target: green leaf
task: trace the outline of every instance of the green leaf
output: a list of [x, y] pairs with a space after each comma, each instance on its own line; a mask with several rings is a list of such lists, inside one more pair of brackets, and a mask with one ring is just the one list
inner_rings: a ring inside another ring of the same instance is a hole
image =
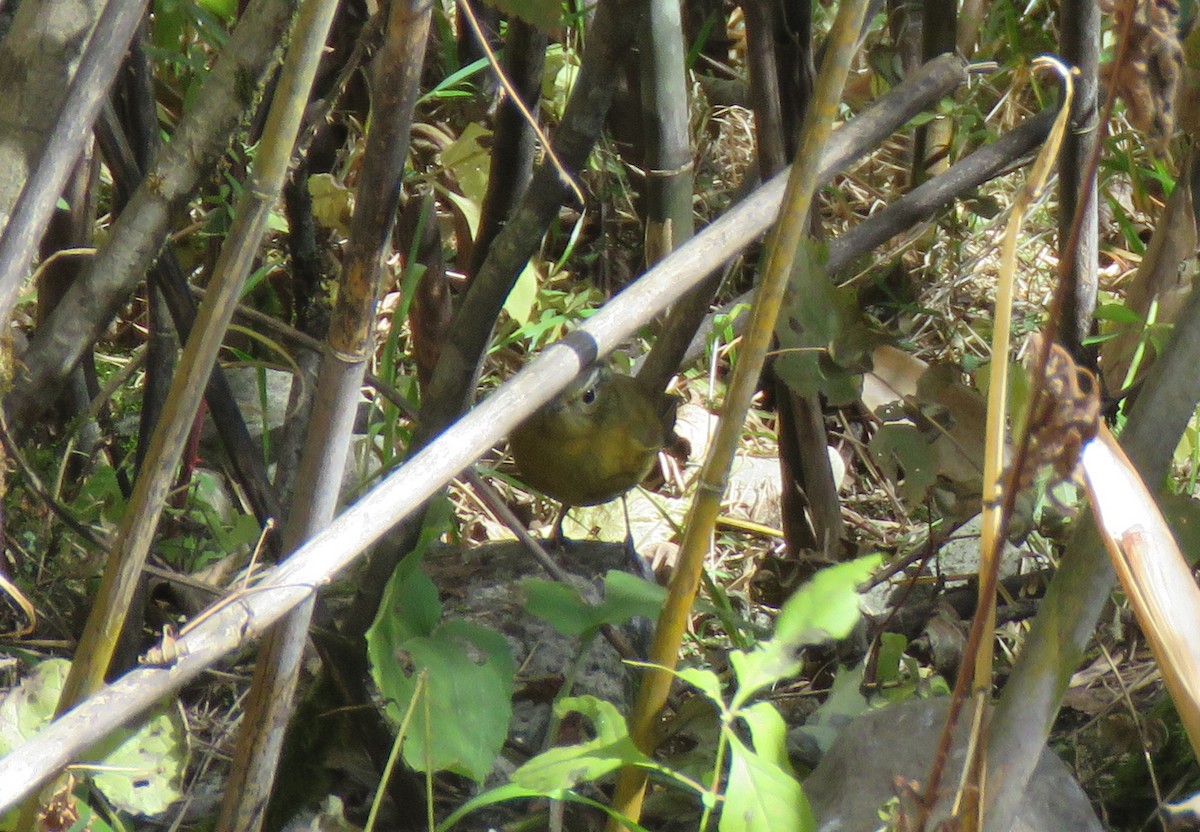
[[877, 670], [877, 683], [882, 686], [900, 681], [900, 665], [908, 642], [904, 636], [898, 633], [883, 632], [880, 636], [880, 647], [876, 664]]
[[448, 770], [481, 782], [489, 773], [507, 735], [515, 665], [508, 644], [501, 635], [461, 619], [437, 624], [442, 611], [433, 583], [415, 566], [420, 560], [410, 557], [401, 564], [389, 583], [380, 613], [367, 636], [372, 678], [389, 702], [388, 715], [399, 722], [412, 700], [419, 672], [426, 672], [425, 701], [417, 701], [404, 746], [404, 759], [416, 770]]
[[776, 325], [776, 335], [781, 349], [774, 366], [779, 377], [798, 395], [807, 397], [822, 394], [834, 405], [847, 404], [859, 400], [863, 372], [870, 366], [870, 354], [882, 339], [867, 326], [861, 313], [856, 292], [850, 287], [835, 287], [825, 270], [826, 252], [809, 241], [798, 252]]
[[506, 783], [476, 796], [460, 806], [443, 821], [437, 827], [438, 832], [443, 832], [450, 829], [460, 820], [468, 814], [484, 807], [511, 800], [544, 797], [542, 793], [510, 783]]
[[235, 19], [237, 7], [235, 0], [197, 0], [199, 6], [226, 21], [231, 21]]
[[886, 477], [899, 485], [899, 493], [911, 505], [919, 505], [924, 501], [929, 488], [936, 483], [938, 474], [937, 455], [929, 440], [916, 426], [907, 423], [885, 422], [876, 432], [869, 445], [871, 456]]
[[776, 640], [783, 640], [795, 645], [806, 645], [818, 642], [808, 640], [818, 633], [824, 633], [826, 638], [837, 640], [846, 637], [860, 618], [858, 586], [868, 579], [882, 564], [882, 555], [873, 554], [820, 570], [804, 587], [785, 602], [776, 623]]
[[864, 665], [860, 664], [853, 668], [838, 668], [829, 696], [815, 712], [809, 716], [798, 730], [811, 737], [822, 753], [830, 748], [842, 729], [854, 718], [867, 711], [869, 703], [861, 692], [864, 670]]
[[526, 596], [525, 609], [528, 613], [547, 622], [564, 636], [577, 636], [589, 630], [592, 607], [580, 595], [574, 587], [540, 579], [527, 579], [521, 582], [521, 586]]
[[719, 676], [710, 670], [698, 668], [684, 668], [676, 672], [677, 677], [686, 683], [692, 685], [720, 708], [725, 708], [722, 694], [722, 686]]
[[1098, 306], [1093, 315], [1099, 320], [1125, 324], [1130, 325], [1143, 324], [1144, 320], [1142, 316], [1122, 303], [1106, 303]]
[[509, 800], [549, 797], [558, 800], [564, 800], [592, 807], [621, 822], [624, 827], [632, 832], [647, 832], [644, 827], [629, 820], [605, 805], [569, 791], [563, 791], [545, 794], [509, 783], [488, 791], [473, 798], [461, 806], [436, 827], [437, 832], [446, 832], [465, 816], [470, 813], [484, 807]]
[[606, 622], [612, 624], [620, 624], [638, 616], [653, 618], [658, 616], [665, 601], [667, 593], [666, 588], [639, 577], [620, 570], [610, 570], [605, 577], [603, 601], [598, 609], [604, 613]]
[[530, 760], [512, 773], [511, 783], [541, 794], [569, 789], [582, 782], [592, 781], [627, 765], [658, 767], [654, 762], [638, 749], [629, 736], [625, 720], [612, 703], [589, 696], [565, 698], [556, 705], [555, 712], [560, 718], [571, 712], [579, 713], [590, 721], [596, 735], [594, 739], [571, 746], [554, 747]]
[[187, 19], [184, 9], [186, 4], [181, 0], [155, 0], [154, 7], [152, 40], [156, 46], [170, 53], [179, 53]]
[[65, 659], [48, 659], [40, 663], [15, 687], [6, 692], [0, 700], [0, 756], [4, 756], [29, 739], [52, 719], [71, 663]]
[[182, 778], [187, 762], [187, 732], [181, 715], [177, 708], [166, 708], [151, 717], [135, 730], [123, 730], [108, 739], [99, 749], [105, 768], [92, 774], [93, 783], [114, 806], [131, 814], [151, 816], [161, 814], [182, 797]]
[[619, 570], [610, 570], [605, 577], [603, 600], [595, 606], [586, 602], [576, 589], [558, 583], [535, 579], [526, 580], [521, 584], [527, 596], [526, 609], [529, 613], [545, 620], [563, 635], [576, 636], [593, 632], [603, 624], [620, 625], [637, 616], [652, 618], [657, 616], [665, 599], [666, 589]]
[[[461, 190], [461, 194], [475, 204], [477, 214], [485, 196], [489, 177], [491, 155], [489, 150], [483, 146], [482, 140], [490, 138], [492, 132], [478, 123], [473, 122], [466, 125], [457, 139], [444, 149], [441, 155], [442, 166], [454, 176]], [[478, 228], [472, 226], [472, 237]]]
[[397, 643], [410, 638], [432, 635], [440, 621], [442, 609], [435, 584], [419, 569], [419, 559], [409, 557], [404, 560], [393, 575], [386, 591], [383, 607], [372, 628], [380, 628], [380, 635], [389, 634], [390, 641]]
[[434, 100], [468, 96], [472, 94], [467, 88], [467, 81], [475, 75], [485, 70], [489, 71], [489, 62], [486, 56], [480, 58], [448, 75], [440, 81], [429, 91], [420, 96], [418, 100], [418, 105]]
[[718, 827], [723, 832], [810, 832], [816, 828], [816, 822], [799, 782], [781, 767], [747, 748], [736, 736], [729, 735], [731, 762], [724, 803]]
[[821, 570], [785, 602], [776, 621], [776, 633], [774, 637], [751, 652], [732, 651], [730, 660], [738, 680], [738, 690], [732, 702], [735, 711], [758, 691], [796, 673], [800, 666], [799, 652], [803, 647], [846, 637], [860, 616], [858, 587], [881, 563], [881, 555], [871, 555]]
[[757, 702], [741, 710], [738, 715], [747, 724], [756, 754], [762, 759], [792, 775], [792, 771], [786, 748], [787, 726], [777, 709], [770, 702]]
[[[173, 709], [165, 709], [149, 716], [139, 727], [120, 730], [100, 744], [90, 756], [98, 770], [90, 775], [95, 786], [118, 808], [131, 813], [145, 815], [159, 814], [181, 797], [181, 780], [186, 761], [186, 733], [179, 712]], [[0, 700], [0, 757], [31, 737], [52, 720], [71, 663], [64, 659], [50, 659], [40, 663], [15, 687], [6, 692]]]
[[536, 304], [538, 289], [541, 282], [539, 270], [532, 261], [528, 261], [522, 271], [513, 287], [504, 301], [503, 308], [507, 315], [520, 326], [523, 327], [530, 323], [532, 314]]

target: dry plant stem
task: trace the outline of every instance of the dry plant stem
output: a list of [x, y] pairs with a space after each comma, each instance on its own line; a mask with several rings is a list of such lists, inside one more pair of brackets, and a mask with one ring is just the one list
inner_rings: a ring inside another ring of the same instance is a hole
[[9, 138], [0, 149], [0, 229], [12, 218], [13, 209], [42, 150], [60, 108], [56, 106], [66, 96], [71, 76], [75, 71], [104, 3], [98, 2], [87, 6], [76, 15], [52, 15], [40, 4], [6, 4], [8, 23], [0, 50], [0, 85], [7, 91], [0, 103], [0, 130]]
[[[807, 236], [810, 209], [819, 183], [817, 166], [805, 162], [821, 158], [832, 125], [867, 4], [867, 0], [845, 0], [840, 4], [810, 109], [805, 118], [796, 164], [792, 167], [779, 221], [769, 240], [766, 263], [740, 359], [730, 383], [719, 429], [701, 474], [696, 497], [689, 512], [680, 553], [649, 655], [650, 668], [641, 683], [630, 721], [631, 738], [644, 752], [653, 753], [661, 710], [668, 697], [682, 639], [711, 544], [713, 530], [744, 421], [774, 332], [774, 325], [796, 255]], [[619, 814], [636, 821], [640, 818], [647, 777], [643, 769], [628, 767], [621, 770], [613, 805]], [[620, 829], [620, 823], [610, 820], [609, 829]]]
[[[918, 127], [914, 137], [912, 182], [917, 185], [931, 177], [945, 172], [949, 165], [949, 155], [952, 138], [952, 123], [948, 116], [942, 115]], [[925, 0], [920, 5], [910, 4], [910, 14], [921, 14], [921, 53], [924, 61], [954, 51], [957, 25], [958, 0]]]
[[491, 331], [504, 301], [529, 258], [535, 252], [566, 191], [559, 171], [561, 166], [576, 171], [582, 169], [600, 131], [614, 93], [613, 78], [626, 47], [626, 32], [641, 20], [644, 0], [612, 0], [600, 4], [590, 30], [579, 74], [553, 141], [553, 162], [542, 162], [516, 212], [493, 242], [487, 256], [455, 316], [453, 328], [456, 337], [444, 346], [422, 412], [422, 420], [412, 444], [419, 448], [468, 408], [474, 397], [473, 379], [485, 354]]
[[493, 132], [493, 161], [489, 170], [488, 185], [480, 211], [479, 227], [471, 249], [471, 256], [467, 273], [470, 277], [477, 273], [492, 243], [524, 194], [532, 177], [537, 135], [530, 126], [525, 114], [531, 105], [536, 106], [540, 95], [548, 38], [540, 30], [518, 18], [510, 18], [505, 40], [504, 59], [505, 70], [525, 109], [519, 108], [511, 94], [501, 101], [496, 114]]
[[963, 0], [958, 18], [957, 48], [960, 53], [969, 58], [974, 52], [977, 38], [984, 19], [987, 5], [984, 0]]
[[[304, 92], [290, 100], [278, 98], [268, 118], [252, 176], [237, 207], [236, 217], [214, 271], [213, 286], [197, 317], [195, 328], [185, 347], [163, 416], [153, 435], [128, 508], [115, 537], [100, 586], [57, 707], [59, 715], [99, 688], [103, 683], [143, 569], [150, 546], [208, 378], [265, 230], [273, 198], [281, 187], [307, 98]], [[36, 812], [34, 805], [27, 805], [22, 814], [22, 828], [32, 828]]]
[[784, 131], [778, 66], [774, 40], [774, 23], [775, 5], [767, 0], [750, 0], [743, 4], [748, 45], [747, 63], [750, 80], [751, 105], [755, 115], [758, 162], [762, 178], [771, 176], [784, 167], [787, 161], [787, 155], [783, 140]]
[[[1057, 285], [1047, 313], [1047, 322], [1042, 334], [1042, 347], [1033, 376], [1040, 379], [1044, 374], [1051, 346], [1056, 337], [1058, 327], [1069, 305], [1077, 296], [1077, 290], [1071, 281], [1078, 270], [1076, 263], [1087, 217], [1086, 207], [1096, 201], [1094, 195], [1100, 158], [1116, 98], [1116, 85], [1110, 85], [1095, 128], [1095, 136], [1088, 155], [1079, 172], [1082, 187], [1092, 189], [1092, 195], [1080, 194], [1066, 237], [1060, 248]], [[1126, 2], [1125, 25], [1121, 33], [1114, 65], [1118, 73], [1126, 63], [1130, 46], [1130, 33], [1133, 17], [1133, 2]], [[1021, 441], [1028, 441], [1026, 435]], [[1076, 314], [1072, 308], [1070, 314]]]
[[[78, 159], [131, 40], [144, 14], [146, 1], [109, 0], [99, 13], [54, 119], [36, 144], [28, 175], [15, 202], [0, 214], [4, 234], [0, 239], [0, 320], [7, 321], [45, 228], [54, 210], [57, 199]], [[27, 96], [34, 81], [27, 75], [24, 90], [13, 90], [11, 105], [30, 107], [41, 104]], [[37, 72], [25, 61], [20, 61], [7, 49], [2, 54], [13, 61], [10, 66], [21, 66], [27, 72]], [[51, 77], [61, 75], [57, 67]], [[89, 21], [80, 21], [85, 30]]]
[[650, 266], [693, 235], [693, 157], [690, 139], [689, 100], [686, 69], [686, 59], [680, 4], [677, 0], [649, 0], [646, 23], [639, 33], [639, 65], [643, 139], [646, 150], [645, 190], [646, 202], [645, 263]]
[[[955, 727], [970, 683], [971, 695], [977, 699], [976, 719], [980, 718], [992, 678], [993, 644], [991, 635], [995, 627], [996, 595], [1000, 548], [1007, 516], [1011, 516], [1014, 488], [1001, 489], [1007, 428], [1008, 372], [1011, 351], [1010, 336], [1017, 246], [1025, 213], [1039, 197], [1053, 165], [1070, 115], [1071, 90], [1069, 74], [1065, 74], [1064, 98], [1050, 134], [1029, 175], [1026, 185], [1017, 193], [1005, 231], [1001, 249], [999, 282], [995, 304], [995, 321], [989, 386], [983, 483], [983, 509], [979, 571], [979, 602], [963, 654], [963, 668], [957, 680], [946, 723], [941, 734], [938, 751], [924, 788], [925, 798], [919, 803], [916, 829], [923, 830], [939, 794], [942, 770], [948, 758]], [[970, 761], [964, 768], [964, 775], [982, 783], [982, 772]], [[1017, 481], [1025, 459], [1018, 454], [1009, 483]], [[1042, 67], [1050, 66], [1063, 71], [1061, 64], [1038, 58]], [[964, 821], [973, 829], [974, 821], [969, 812]], [[981, 729], [977, 720], [973, 736]], [[968, 673], [967, 666], [973, 662], [973, 671]]]
[[[217, 830], [258, 830], [262, 825], [275, 777], [278, 757], [293, 703], [295, 688], [315, 598], [309, 598], [271, 631], [258, 658]], [[323, 420], [315, 415], [306, 456], [323, 456], [317, 463], [332, 472], [332, 481], [301, 478], [300, 501], [291, 511], [283, 542], [287, 552], [332, 516], [364, 366], [367, 359], [374, 308], [373, 279], [392, 224], [386, 222], [382, 232], [370, 228], [371, 240], [365, 247], [353, 233], [364, 231], [356, 213], [347, 256], [347, 272], [365, 272], [370, 285], [343, 285], [339, 305], [361, 300], [367, 307], [359, 326], [366, 332], [353, 343], [362, 351], [346, 385], [323, 378], [322, 392], [343, 394]], [[279, 80], [265, 137], [273, 126], [281, 133], [277, 144], [287, 146], [290, 155], [337, 6], [336, 0], [304, 0], [285, 64]], [[389, 158], [388, 145], [369, 138], [361, 182], [388, 189], [393, 213], [399, 190], [397, 176], [387, 180], [376, 167]], [[397, 137], [384, 113], [374, 113], [373, 129], [385, 133], [388, 142]], [[391, 16], [416, 29], [424, 46], [423, 31], [402, 13], [403, 3], [394, 3]], [[286, 169], [268, 183], [273, 194], [283, 187]], [[380, 62], [398, 58], [389, 41], [380, 54]], [[323, 374], [336, 375], [343, 367], [328, 360], [323, 363]], [[273, 119], [276, 108], [284, 108], [290, 119], [280, 125]], [[371, 200], [360, 191], [358, 210], [370, 209]], [[401, 138], [407, 138], [410, 119], [402, 119]], [[338, 407], [351, 413], [347, 418], [337, 418]], [[331, 336], [355, 328], [331, 328]], [[415, 59], [418, 67], [423, 49]]]
[[3, 400], [12, 431], [19, 436], [55, 397], [58, 389], [83, 354], [100, 335], [155, 259], [169, 233], [169, 224], [224, 149], [242, 114], [252, 105], [257, 84], [267, 72], [297, 4], [297, 0], [254, 0], [244, 13], [195, 100], [119, 219], [114, 223], [107, 243], [98, 252], [83, 278], [72, 286], [48, 320], [39, 328], [24, 357], [26, 370]]
[[[134, 669], [53, 722], [26, 743], [0, 760], [0, 813], [8, 809], [103, 738], [190, 681], [227, 654], [256, 639], [271, 625], [358, 557], [366, 549], [475, 460], [492, 449], [497, 441], [567, 385], [599, 356], [607, 354], [700, 281], [718, 264], [729, 260], [760, 233], [778, 207], [781, 187], [764, 186], [761, 193], [724, 215], [609, 302], [578, 330], [549, 349], [337, 518], [260, 581], [257, 591], [225, 605], [177, 641], [179, 657], [171, 666], [144, 666]], [[889, 131], [962, 82], [963, 66], [957, 59], [947, 58], [896, 90], [892, 105], [874, 112], [873, 129]], [[853, 130], [865, 115], [842, 129]]]
[[[1007, 831], [1042, 744], [1048, 736], [1068, 678], [1076, 665], [1113, 579], [1107, 563], [1087, 559], [1086, 550], [1100, 545], [1094, 525], [1085, 524], [1072, 538], [1044, 602], [989, 727], [986, 764], [994, 779], [986, 797], [987, 829]], [[1165, 396], [1188, 402], [1183, 409], [1189, 415], [1195, 407], [1190, 384], [1178, 383], [1174, 390], [1151, 387], [1151, 378], [1160, 381], [1184, 370], [1177, 366], [1154, 369], [1122, 435], [1127, 451], [1147, 481], [1156, 482], [1166, 473], [1167, 463], [1182, 432], [1165, 427], [1178, 416], [1157, 408]], [[1088, 194], [1081, 194], [1058, 264], [1059, 280], [1050, 306], [1033, 377], [1043, 379], [1050, 349], [1074, 288], [1071, 283], [1086, 215], [1082, 209], [1095, 199]], [[1082, 170], [1083, 187], [1094, 189], [1103, 141], [1115, 102], [1116, 86], [1111, 84], [1096, 129], [1096, 136]], [[1126, 2], [1125, 27], [1120, 35], [1115, 63], [1118, 73], [1128, 59], [1133, 2]], [[1166, 352], [1174, 359], [1189, 355], [1184, 336], [1191, 330], [1178, 326]], [[1013, 475], [1018, 476], [1028, 452], [1029, 434], [1026, 430], [1017, 444]], [[1010, 515], [1014, 495], [1006, 494], [1005, 523]], [[1029, 701], [1015, 699], [1015, 692], [1024, 690]], [[1162, 452], [1164, 442], [1170, 442], [1170, 451]], [[1159, 436], [1151, 425], [1165, 428]], [[1193, 302], [1188, 311], [1200, 315]], [[1156, 455], [1147, 449], [1158, 444]], [[1194, 346], [1191, 357], [1200, 353]]]
[[272, 109], [252, 177], [237, 208], [236, 219], [220, 255], [209, 294], [199, 310], [194, 333], [186, 345], [163, 419], [152, 439], [144, 468], [136, 483], [127, 512], [117, 532], [98, 594], [83, 634], [57, 710], [61, 713], [101, 686], [125, 613], [126, 605], [140, 573], [187, 435], [230, 318], [266, 227], [273, 194], [279, 192], [304, 104], [303, 96], [298, 103], [288, 102]]
[[[1060, 64], [1055, 63], [1064, 80], [1063, 99], [1053, 128], [1029, 175], [1026, 185], [1017, 193], [1006, 228], [1000, 254], [1000, 271], [995, 304], [995, 319], [989, 381], [986, 434], [987, 438], [983, 477], [983, 500], [980, 572], [988, 577], [980, 586], [980, 610], [975, 620], [984, 620], [979, 629], [989, 634], [994, 626], [995, 602], [994, 591], [985, 594], [984, 583], [994, 584], [998, 566], [1002, 517], [1000, 511], [1001, 485], [1007, 432], [1008, 374], [1011, 355], [1011, 330], [1017, 251], [1024, 216], [1040, 196], [1056, 159], [1069, 119], [1073, 94], [1069, 71]], [[993, 645], [989, 635], [981, 639], [975, 660], [973, 685], [975, 690], [991, 688]], [[1048, 66], [1046, 58], [1034, 62], [1035, 68]]]
[[1095, 147], [1101, 142], [1097, 119], [1101, 22], [1101, 6], [1093, 0], [1064, 0], [1060, 13], [1063, 23], [1060, 34], [1062, 57], [1077, 67], [1071, 129], [1064, 137], [1059, 169], [1059, 278], [1064, 296], [1059, 322], [1061, 342], [1081, 366], [1094, 366], [1094, 348], [1085, 351], [1081, 343], [1090, 333], [1098, 288], [1098, 221], [1095, 174], [1092, 164]]
[[[261, 452], [251, 438], [223, 368], [216, 365], [206, 388], [206, 402], [220, 437], [229, 455], [239, 482], [245, 492], [259, 523], [280, 515], [279, 502], [270, 484]], [[116, 187], [126, 195], [145, 178], [111, 105], [105, 105], [96, 126], [97, 138]], [[173, 250], [167, 246], [153, 267], [153, 276], [165, 299], [177, 332], [182, 340], [189, 338], [195, 319], [196, 305], [189, 291], [187, 280]], [[273, 534], [270, 544], [274, 555], [278, 556], [278, 542]]]

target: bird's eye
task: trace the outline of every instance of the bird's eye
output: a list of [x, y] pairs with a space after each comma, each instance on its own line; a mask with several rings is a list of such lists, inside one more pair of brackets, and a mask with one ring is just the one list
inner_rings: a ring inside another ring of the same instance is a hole
[[596, 390], [594, 386], [589, 386], [584, 391], [581, 397], [582, 402], [586, 405], [592, 405], [596, 399]]

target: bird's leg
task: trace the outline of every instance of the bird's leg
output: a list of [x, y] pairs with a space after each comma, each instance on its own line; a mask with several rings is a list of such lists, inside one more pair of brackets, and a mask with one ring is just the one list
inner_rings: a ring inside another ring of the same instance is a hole
[[649, 563], [636, 551], [628, 509], [627, 495], [622, 494], [621, 499], [626, 527], [625, 546], [627, 560], [633, 573], [654, 584], [657, 580]]
[[562, 503], [559, 509], [550, 541], [555, 548], [565, 549], [565, 537], [563, 525], [570, 507], [566, 504]]

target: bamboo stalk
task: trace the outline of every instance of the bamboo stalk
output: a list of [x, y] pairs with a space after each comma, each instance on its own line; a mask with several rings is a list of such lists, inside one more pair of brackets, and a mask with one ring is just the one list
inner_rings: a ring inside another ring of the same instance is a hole
[[[631, 737], [644, 752], [653, 752], [659, 713], [666, 702], [683, 636], [711, 544], [715, 523], [742, 428], [774, 332], [775, 322], [797, 253], [807, 236], [809, 214], [818, 187], [817, 166], [805, 161], [821, 158], [823, 147], [831, 131], [867, 3], [863, 0], [846, 0], [840, 5], [812, 103], [806, 117], [796, 161], [791, 171], [778, 224], [770, 235], [766, 264], [742, 347], [740, 360], [731, 380], [718, 432], [699, 479], [696, 498], [688, 516], [678, 564], [670, 582], [668, 597], [659, 619], [648, 661], [655, 666], [643, 679], [630, 720]], [[629, 767], [622, 770], [613, 804], [618, 813], [634, 821], [640, 817], [647, 777], [645, 770]], [[610, 821], [609, 830], [621, 829], [620, 821]]]

